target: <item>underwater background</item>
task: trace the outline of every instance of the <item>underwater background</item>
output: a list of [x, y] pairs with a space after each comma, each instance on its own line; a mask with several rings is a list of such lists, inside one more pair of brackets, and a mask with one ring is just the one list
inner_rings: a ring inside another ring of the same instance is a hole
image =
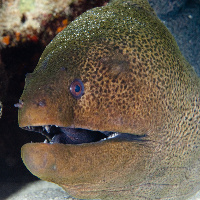
[[[58, 0], [51, 0], [47, 5], [47, 1], [41, 0], [39, 6], [35, 0], [20, 1], [12, 0], [6, 1], [0, 0], [0, 100], [3, 106], [0, 105], [1, 116], [0, 123], [0, 133], [1, 137], [0, 142], [0, 199], [13, 199], [12, 195], [23, 188], [29, 183], [35, 182], [39, 179], [35, 177], [25, 168], [22, 162], [20, 150], [22, 145], [31, 141], [40, 142], [45, 139], [39, 134], [31, 133], [19, 128], [17, 120], [17, 110], [14, 106], [18, 101], [22, 93], [24, 85], [25, 75], [33, 71], [46, 45], [52, 40], [54, 36], [69, 24], [73, 20], [84, 11], [93, 7], [105, 5], [107, 0], [82, 0], [78, 1]], [[182, 53], [200, 76], [200, 0], [149, 0], [150, 4], [156, 12], [158, 16], [174, 36]], [[66, 193], [51, 184], [43, 183], [43, 189], [46, 193], [41, 193], [37, 199], [51, 198], [55, 199], [58, 191], [59, 195], [59, 199], [66, 199]], [[41, 189], [41, 184], [34, 183], [30, 190], [31, 191], [38, 187]]]

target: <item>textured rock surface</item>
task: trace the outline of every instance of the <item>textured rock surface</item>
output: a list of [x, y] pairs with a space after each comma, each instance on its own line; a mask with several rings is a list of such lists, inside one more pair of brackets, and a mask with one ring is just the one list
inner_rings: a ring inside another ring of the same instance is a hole
[[[33, 183], [32, 183], [25, 186], [24, 187], [23, 189], [14, 194], [10, 197], [5, 200], [79, 200], [70, 196], [61, 188], [56, 185], [55, 184], [42, 181], [38, 181]], [[199, 200], [200, 198], [200, 192], [189, 199], [187, 200]]]
[[16, 40], [19, 41], [21, 37], [27, 37], [27, 36], [31, 37], [38, 33], [42, 31], [47, 21], [51, 20], [52, 16], [56, 16], [57, 14], [62, 12], [65, 14], [69, 14], [69, 6], [74, 0], [62, 0], [58, 1], [52, 0], [49, 1], [45, 0], [22, 0], [18, 1], [14, 0], [8, 1], [1, 1], [3, 2], [0, 9], [0, 39], [3, 44], [8, 44], [8, 37], [5, 36], [13, 35], [11, 33], [15, 33]]
[[50, 183], [43, 181], [36, 181], [36, 182], [26, 185], [23, 189], [14, 194], [10, 197], [5, 200], [51, 200], [75, 200], [75, 198], [70, 197], [63, 189], [52, 183]]

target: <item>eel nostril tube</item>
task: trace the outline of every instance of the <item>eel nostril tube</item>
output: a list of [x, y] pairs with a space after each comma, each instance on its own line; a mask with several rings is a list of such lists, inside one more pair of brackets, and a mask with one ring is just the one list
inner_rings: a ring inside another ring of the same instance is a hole
[[18, 101], [20, 102], [13, 105], [18, 108], [22, 108], [24, 103], [22, 102], [24, 101], [20, 100]]

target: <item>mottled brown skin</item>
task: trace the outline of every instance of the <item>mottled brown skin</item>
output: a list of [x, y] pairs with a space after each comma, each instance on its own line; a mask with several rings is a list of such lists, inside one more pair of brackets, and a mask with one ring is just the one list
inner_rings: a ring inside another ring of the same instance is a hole
[[[49, 44], [43, 53], [35, 71], [27, 77], [24, 91], [21, 97], [24, 105], [19, 110], [19, 127], [29, 126], [54, 125], [104, 131], [127, 133], [140, 136], [145, 135], [143, 141], [129, 141], [117, 139], [113, 139], [101, 142], [74, 145], [34, 143], [23, 145], [22, 150], [22, 159], [29, 170], [41, 179], [56, 183], [61, 186], [72, 195], [79, 198], [94, 198], [122, 200], [153, 199], [186, 199], [192, 195], [200, 189], [200, 95], [199, 91], [200, 81], [193, 69], [187, 62], [181, 54], [174, 39], [157, 17], [146, 1], [135, 0], [121, 2], [116, 0], [106, 6], [93, 9], [83, 14], [74, 21]], [[73, 98], [69, 90], [71, 82], [77, 78], [83, 81], [86, 93], [79, 99]]]

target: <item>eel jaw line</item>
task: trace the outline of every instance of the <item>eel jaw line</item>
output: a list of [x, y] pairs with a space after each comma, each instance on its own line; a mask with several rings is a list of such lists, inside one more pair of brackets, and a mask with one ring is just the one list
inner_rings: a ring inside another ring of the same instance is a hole
[[38, 132], [45, 136], [46, 138], [43, 143], [55, 144], [53, 143], [70, 144], [80, 144], [89, 143], [102, 142], [115, 139], [115, 140], [134, 141], [147, 141], [145, 137], [148, 135], [136, 135], [128, 133], [122, 133], [114, 131], [102, 131], [92, 130], [80, 128], [62, 127], [55, 125], [46, 125], [42, 126], [31, 126], [21, 127], [24, 129], [30, 131]]

